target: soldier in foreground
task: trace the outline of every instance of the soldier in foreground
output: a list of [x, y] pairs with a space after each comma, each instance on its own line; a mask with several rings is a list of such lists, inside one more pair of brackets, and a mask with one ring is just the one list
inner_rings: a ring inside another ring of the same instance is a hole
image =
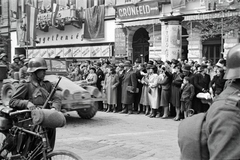
[[203, 160], [207, 159], [214, 160], [233, 160], [240, 159], [240, 62], [240, 43], [229, 50], [227, 57], [227, 68], [225, 76], [225, 79], [233, 80], [221, 94], [214, 101], [207, 112], [208, 113], [201, 113], [193, 116], [182, 121], [179, 126], [178, 135], [178, 140], [181, 152], [181, 160]]

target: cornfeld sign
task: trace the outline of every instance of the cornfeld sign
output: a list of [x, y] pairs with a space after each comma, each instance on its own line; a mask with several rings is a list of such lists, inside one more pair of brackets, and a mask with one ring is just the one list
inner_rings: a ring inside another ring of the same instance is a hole
[[142, 3], [138, 3], [134, 5], [135, 4], [120, 6], [116, 6], [117, 13], [117, 17], [120, 19], [130, 19], [138, 17], [144, 17], [155, 16], [160, 14], [159, 9], [159, 7], [158, 2], [144, 2]]

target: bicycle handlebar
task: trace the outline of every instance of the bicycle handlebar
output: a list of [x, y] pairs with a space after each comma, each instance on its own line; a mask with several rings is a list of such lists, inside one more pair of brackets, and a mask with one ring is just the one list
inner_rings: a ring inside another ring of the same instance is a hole
[[12, 116], [25, 113], [31, 112], [31, 110], [20, 110], [13, 112], [9, 113], [10, 116]]

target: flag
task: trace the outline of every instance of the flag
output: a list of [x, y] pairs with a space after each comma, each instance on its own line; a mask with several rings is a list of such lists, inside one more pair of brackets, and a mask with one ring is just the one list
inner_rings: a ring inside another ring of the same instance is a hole
[[186, 6], [186, 0], [171, 0], [171, 5], [173, 10], [176, 9], [182, 8]]
[[16, 27], [17, 35], [17, 44], [21, 46], [24, 45], [25, 37], [25, 32], [22, 28], [24, 24], [24, 23], [23, 19], [17, 19]]
[[26, 24], [26, 42], [30, 42], [28, 43], [32, 46], [33, 46], [37, 45], [35, 44], [36, 34], [36, 26], [38, 11], [38, 9], [34, 7], [27, 5], [26, 6], [26, 21], [27, 19]]
[[51, 18], [52, 26], [54, 26], [55, 25], [56, 17], [58, 13], [59, 9], [59, 5], [55, 3], [53, 3], [52, 14]]
[[95, 39], [104, 38], [104, 24], [105, 6], [103, 5], [99, 5], [101, 6], [95, 6], [91, 8], [87, 8], [85, 11], [85, 15], [84, 32], [84, 38], [89, 39]]

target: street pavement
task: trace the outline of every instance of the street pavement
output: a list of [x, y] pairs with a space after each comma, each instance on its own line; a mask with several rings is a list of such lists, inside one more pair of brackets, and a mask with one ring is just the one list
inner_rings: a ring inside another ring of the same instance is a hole
[[180, 159], [180, 153], [177, 141], [177, 131], [179, 123], [170, 119], [150, 118], [142, 114], [135, 114], [129, 115], [125, 114], [113, 113], [97, 112], [96, 116], [90, 120], [86, 120], [79, 118], [75, 112], [72, 112], [67, 115], [67, 124], [65, 127], [57, 129], [57, 137], [55, 150], [63, 149], [71, 151], [77, 154], [84, 160], [176, 160]]

